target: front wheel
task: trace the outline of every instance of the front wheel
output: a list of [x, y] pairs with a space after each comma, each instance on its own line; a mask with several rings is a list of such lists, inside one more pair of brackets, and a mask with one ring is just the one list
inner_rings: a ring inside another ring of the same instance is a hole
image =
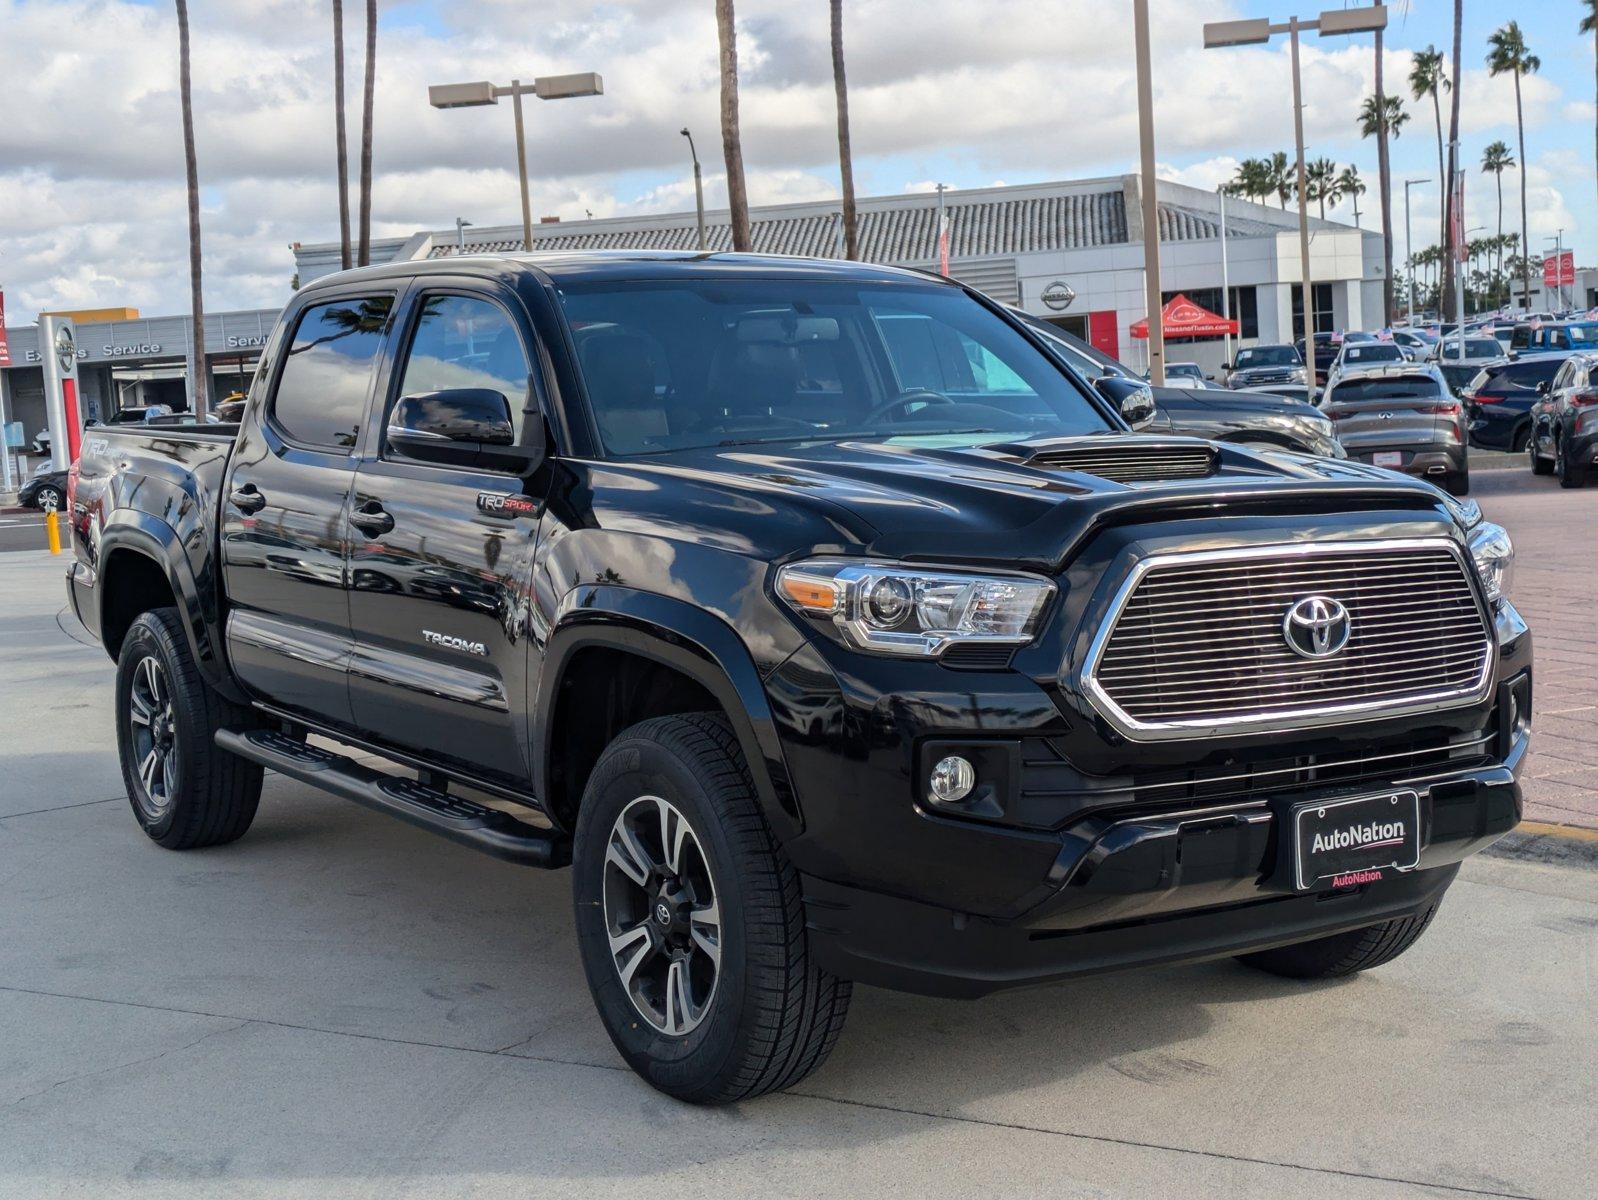
[[586, 786], [574, 835], [573, 882], [578, 938], [588, 982], [605, 1029], [628, 1064], [654, 1088], [695, 1103], [729, 1103], [792, 1086], [822, 1064], [842, 1029], [852, 986], [815, 966], [809, 955], [797, 873], [777, 845], [759, 807], [747, 767], [728, 723], [717, 714], [691, 714], [646, 720], [621, 733], [603, 752]]
[[60, 511], [64, 504], [64, 496], [60, 489], [52, 485], [46, 485], [38, 490], [35, 497], [35, 502], [38, 508], [46, 512], [53, 512]]
[[141, 829], [162, 847], [178, 850], [223, 844], [242, 836], [254, 819], [262, 784], [262, 767], [217, 748], [213, 739], [218, 728], [250, 723], [249, 713], [217, 694], [199, 675], [176, 609], [166, 608], [143, 613], [129, 629], [119, 652], [115, 691], [119, 757], [128, 798]]
[[1539, 476], [1547, 476], [1553, 472], [1553, 463], [1539, 454], [1538, 449], [1538, 437], [1534, 429], [1527, 439], [1526, 448], [1532, 473]]
[[1440, 905], [1440, 900], [1419, 913], [1320, 939], [1239, 956], [1238, 961], [1250, 967], [1283, 977], [1307, 980], [1338, 978], [1383, 965], [1409, 949], [1425, 931]]

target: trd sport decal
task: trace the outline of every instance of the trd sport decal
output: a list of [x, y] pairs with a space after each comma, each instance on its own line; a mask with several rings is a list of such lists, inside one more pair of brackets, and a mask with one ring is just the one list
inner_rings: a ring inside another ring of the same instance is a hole
[[477, 496], [477, 508], [487, 515], [510, 518], [536, 515], [537, 503], [529, 497], [513, 494], [485, 492], [479, 492]]

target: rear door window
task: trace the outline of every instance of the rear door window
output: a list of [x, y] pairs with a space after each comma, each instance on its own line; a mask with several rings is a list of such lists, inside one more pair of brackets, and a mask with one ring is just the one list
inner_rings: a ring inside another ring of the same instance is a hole
[[373, 370], [389, 326], [393, 302], [391, 295], [337, 300], [309, 307], [301, 314], [273, 397], [269, 417], [288, 440], [319, 449], [348, 454], [354, 449], [371, 386]]

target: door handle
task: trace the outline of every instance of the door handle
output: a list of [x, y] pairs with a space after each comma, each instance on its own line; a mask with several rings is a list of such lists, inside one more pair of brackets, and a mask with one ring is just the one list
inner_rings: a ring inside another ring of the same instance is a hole
[[229, 495], [229, 500], [232, 505], [247, 514], [252, 514], [261, 510], [266, 505], [266, 498], [257, 490], [253, 484], [248, 484], [232, 490]]
[[349, 521], [368, 536], [378, 536], [390, 532], [394, 527], [395, 522], [392, 516], [375, 503], [350, 512]]

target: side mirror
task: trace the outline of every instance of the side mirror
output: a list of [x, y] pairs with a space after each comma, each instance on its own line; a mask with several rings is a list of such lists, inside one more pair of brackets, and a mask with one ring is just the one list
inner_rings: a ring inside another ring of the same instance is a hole
[[1133, 430], [1148, 427], [1156, 417], [1156, 407], [1153, 393], [1148, 384], [1139, 381], [1109, 376], [1104, 376], [1095, 381], [1095, 387], [1109, 401]]
[[492, 389], [462, 388], [411, 394], [398, 399], [390, 413], [386, 431], [388, 444], [409, 458], [424, 462], [522, 474], [530, 473], [544, 457], [542, 420], [528, 420], [529, 444], [517, 445], [509, 400], [501, 393]]
[[1551, 391], [1551, 381], [1545, 380], [1538, 382], [1536, 389], [1538, 395], [1545, 396], [1549, 395]]

